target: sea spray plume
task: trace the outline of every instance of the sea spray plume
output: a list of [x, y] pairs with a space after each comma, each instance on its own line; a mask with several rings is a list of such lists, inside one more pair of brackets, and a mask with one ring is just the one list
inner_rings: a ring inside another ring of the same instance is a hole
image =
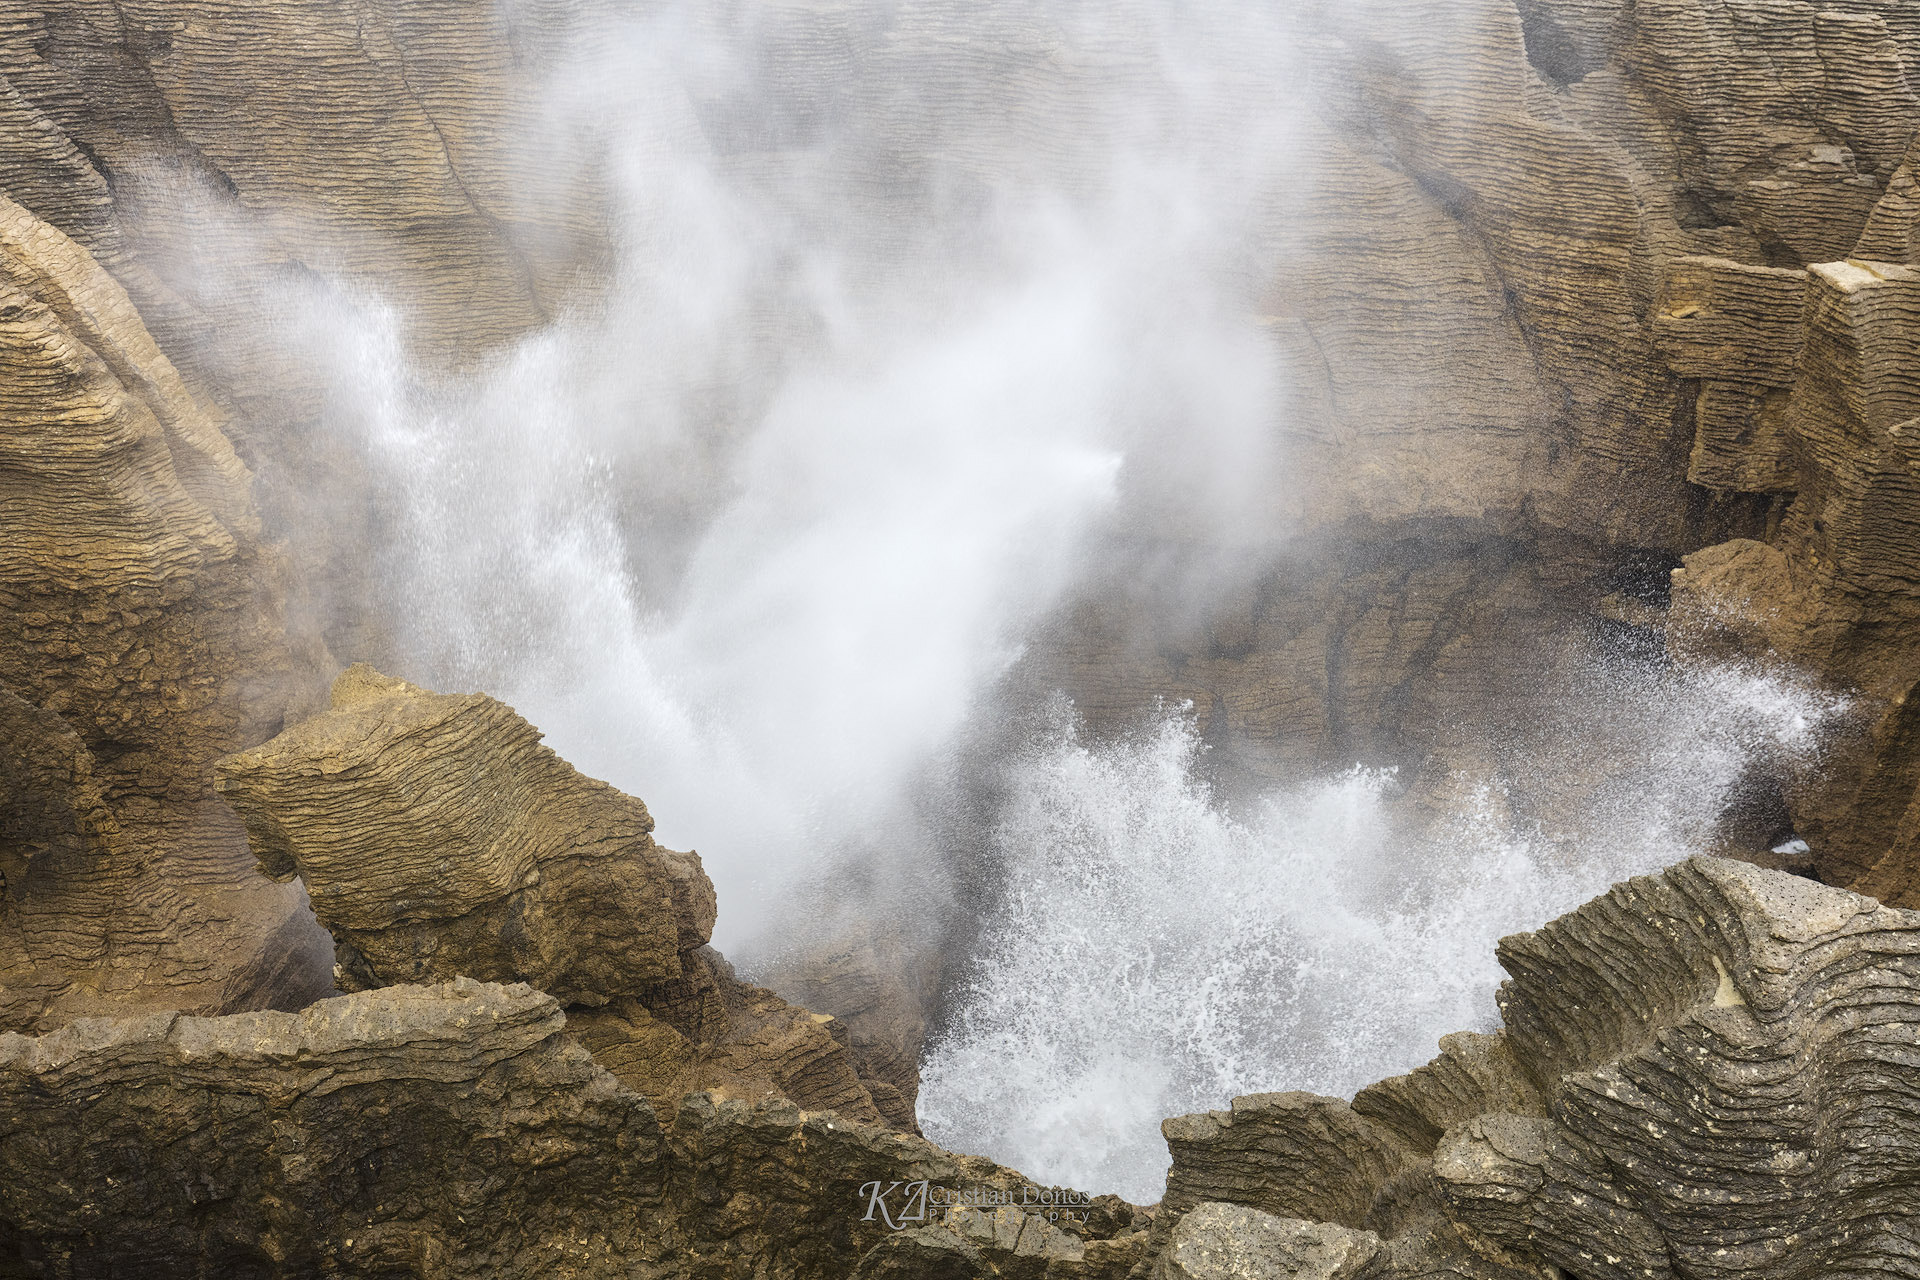
[[1197, 544], [1267, 518], [1278, 368], [1250, 307], [1284, 139], [1285, 77], [1260, 76], [1278, 29], [1266, 16], [1170, 25], [1155, 9], [922, 5], [727, 14], [666, 5], [582, 49], [555, 81], [546, 128], [593, 158], [614, 233], [611, 275], [603, 291], [474, 371], [447, 377], [407, 361], [403, 314], [333, 291], [325, 323], [296, 336], [328, 370], [329, 423], [362, 464], [378, 522], [376, 602], [396, 644], [395, 669], [445, 688], [485, 687], [514, 703], [585, 769], [648, 793], [668, 839], [700, 847], [727, 893], [722, 940], [739, 946], [783, 895], [855, 849], [923, 846], [908, 785], [959, 731], [1058, 600], [1098, 562], [1110, 531], [1168, 527]]
[[1427, 1060], [1442, 1033], [1496, 1024], [1494, 941], [1566, 911], [1618, 879], [1655, 870], [1710, 846], [1713, 818], [1752, 767], [1806, 768], [1843, 700], [1785, 677], [1732, 668], [1671, 671], [1600, 664], [1567, 685], [1568, 703], [1588, 713], [1587, 736], [1540, 742], [1505, 768], [1456, 780], [1440, 812], [1395, 802], [1401, 786], [1392, 772], [1360, 769], [1265, 796], [1230, 813], [1196, 773], [1202, 746], [1189, 716], [1173, 712], [1128, 741], [1086, 743], [1064, 703], [1007, 772], [1010, 794], [992, 838], [1003, 881], [946, 1025], [922, 1069], [922, 1124], [935, 1140], [978, 1150], [1044, 1179], [1156, 1201], [1167, 1160], [1159, 1118], [1221, 1106], [1240, 1093], [1292, 1088], [1339, 1095]]

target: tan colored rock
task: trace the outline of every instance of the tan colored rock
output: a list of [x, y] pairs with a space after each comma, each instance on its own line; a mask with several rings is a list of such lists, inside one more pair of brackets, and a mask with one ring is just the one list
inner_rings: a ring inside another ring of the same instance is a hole
[[715, 915], [712, 885], [691, 855], [665, 855], [651, 839], [652, 819], [640, 802], [580, 775], [541, 743], [538, 731], [493, 698], [435, 695], [357, 665], [339, 678], [329, 710], [220, 765], [220, 791], [245, 821], [264, 871], [278, 879], [303, 878], [320, 922], [335, 934], [342, 987], [348, 990], [455, 977], [531, 983], [569, 1003], [598, 1005], [626, 992], [682, 978], [680, 955], [707, 942]]
[[1855, 709], [1865, 741], [1836, 743], [1823, 772], [1792, 796], [1796, 822], [1812, 843], [1821, 874], [1905, 904], [1920, 881], [1920, 865], [1907, 850], [1920, 833], [1906, 823], [1916, 780], [1902, 757], [1885, 749], [1904, 734], [1897, 719], [1920, 670], [1920, 571], [1912, 549], [1920, 543], [1920, 445], [1909, 439], [1920, 426], [1920, 384], [1911, 373], [1913, 352], [1920, 347], [1920, 276], [1905, 265], [1852, 260], [1817, 265], [1809, 271], [1804, 345], [1786, 411], [1797, 496], [1773, 544], [1741, 539], [1696, 552], [1673, 578], [1675, 607], [1668, 637], [1675, 652], [1713, 657], [1731, 652], [1751, 661], [1783, 656], [1859, 693]]
[[[547, 57], [568, 39], [569, 18], [550, 6], [528, 7], [515, 18], [475, 0], [434, 0], [354, 10], [323, 2], [251, 3], [213, 13], [164, 3], [31, 0], [0, 21], [0, 68], [22, 103], [16, 135], [34, 134], [40, 170], [75, 171], [79, 181], [58, 186], [16, 167], [5, 181], [14, 196], [69, 231], [100, 224], [101, 211], [73, 208], [76, 195], [113, 178], [115, 215], [135, 254], [161, 270], [195, 257], [208, 227], [196, 217], [214, 210], [227, 229], [222, 269], [324, 262], [353, 280], [383, 288], [403, 304], [421, 347], [448, 359], [513, 335], [546, 318], [577, 264], [602, 252], [591, 200], [524, 199], [527, 189], [559, 190], [578, 177], [528, 135], [539, 116], [532, 95]], [[214, 332], [242, 336], [249, 319], [220, 294], [229, 281], [209, 279], [203, 292], [190, 273], [174, 279], [183, 299]], [[0, 147], [7, 144], [6, 116], [0, 112]]]
[[1811, 555], [1854, 590], [1913, 595], [1920, 586], [1920, 567], [1910, 553], [1920, 528], [1920, 376], [1912, 370], [1912, 354], [1920, 342], [1920, 272], [1903, 265], [1850, 261], [1817, 265], [1810, 274], [1807, 352], [1792, 404], [1793, 428], [1803, 455], [1802, 504], [1796, 515], [1808, 528]]
[[[1656, 875], [1630, 881], [1543, 928], [1501, 942], [1503, 1031], [1494, 1037], [1451, 1038], [1434, 1065], [1362, 1092], [1350, 1113], [1334, 1100], [1258, 1097], [1239, 1101], [1229, 1124], [1216, 1114], [1166, 1122], [1174, 1158], [1166, 1214], [1195, 1212], [1175, 1191], [1204, 1180], [1224, 1200], [1261, 1209], [1321, 1199], [1319, 1220], [1377, 1232], [1382, 1244], [1365, 1274], [1392, 1277], [1448, 1273], [1514, 1277], [1562, 1272], [1611, 1280], [1651, 1276], [1792, 1277], [1905, 1265], [1916, 1215], [1896, 1151], [1920, 1120], [1906, 1101], [1907, 1051], [1920, 1011], [1910, 960], [1920, 949], [1920, 915], [1791, 875], [1700, 857]], [[1397, 1136], [1393, 1159], [1382, 1160], [1381, 1121]], [[1262, 1140], [1226, 1139], [1254, 1117]], [[1180, 1222], [1154, 1228], [1177, 1237]]]
[[1797, 376], [1807, 284], [1805, 271], [1750, 266], [1713, 257], [1682, 257], [1667, 263], [1654, 320], [1654, 338], [1669, 368], [1678, 376], [1703, 381], [1694, 406], [1695, 438], [1687, 475], [1692, 482], [1711, 488], [1750, 493], [1791, 490], [1796, 483], [1787, 425], [1787, 392]]
[[[534, 984], [567, 1004], [581, 1038], [610, 1070], [665, 1109], [689, 1090], [711, 1088], [752, 1099], [770, 1091], [859, 1120], [879, 1119], [837, 1024], [741, 981], [707, 945], [715, 918], [715, 893], [696, 855], [663, 849], [651, 839], [652, 819], [642, 802], [580, 774], [541, 742], [539, 731], [503, 704], [483, 695], [441, 695], [386, 677], [360, 663], [337, 679], [330, 710], [220, 764], [218, 786], [244, 821], [263, 868], [279, 880], [299, 876], [335, 942], [336, 980], [347, 991], [458, 978]], [[912, 1115], [894, 1109], [893, 1122], [911, 1129]]]
[[1372, 1233], [1353, 1231], [1329, 1224], [1281, 1218], [1242, 1206], [1212, 1203], [1199, 1206], [1183, 1217], [1151, 1271], [1152, 1280], [1260, 1280], [1283, 1276], [1293, 1280], [1347, 1280], [1376, 1255], [1380, 1242]]
[[1282, 1217], [1339, 1223], [1357, 1229], [1363, 1226], [1381, 1187], [1419, 1156], [1395, 1132], [1365, 1117], [1344, 1101], [1301, 1093], [1259, 1094], [1235, 1099], [1231, 1110], [1176, 1117], [1161, 1125], [1174, 1160], [1154, 1234], [1161, 1238], [1193, 1206], [1211, 1201], [1245, 1204]]
[[867, 1084], [860, 1076], [844, 1030], [835, 1019], [788, 1003], [769, 990], [740, 982], [727, 962], [709, 947], [683, 957], [683, 979], [649, 989], [643, 998], [623, 997], [602, 1008], [575, 1008], [570, 1014], [572, 1030], [610, 1071], [661, 1109], [670, 1111], [682, 1095], [699, 1089], [751, 1100], [772, 1093], [791, 1098], [811, 1110], [835, 1110], [850, 1119], [881, 1121], [904, 1131], [918, 1131], [911, 1112], [902, 1117], [877, 1108]]
[[659, 1124], [643, 1100], [623, 1090], [561, 1033], [565, 1019], [551, 998], [523, 987], [499, 988], [464, 981], [437, 988], [400, 988], [321, 1002], [300, 1014], [260, 1013], [205, 1020], [166, 1014], [141, 1019], [81, 1021], [39, 1040], [0, 1035], [0, 1218], [15, 1245], [62, 1259], [73, 1275], [218, 1273], [362, 1275], [428, 1260], [443, 1275], [485, 1275], [489, 1257], [504, 1275], [578, 1274], [595, 1259], [644, 1248], [647, 1230], [634, 1213], [607, 1214], [609, 1199], [640, 1207], [661, 1196]]
[[267, 737], [303, 702], [321, 653], [288, 644], [280, 562], [259, 543], [247, 475], [212, 414], [195, 399], [149, 335], [123, 290], [77, 242], [0, 196], [0, 608], [13, 623], [0, 642], [0, 731], [18, 753], [6, 768], [8, 894], [0, 909], [0, 1027], [43, 1028], [80, 1013], [178, 1007], [211, 1013], [260, 1004], [304, 1003], [329, 987], [299, 887], [273, 885], [254, 872], [241, 833], [208, 784], [213, 759]]
[[917, 1133], [918, 1066], [926, 1039], [928, 1022], [937, 1006], [940, 954], [924, 940], [917, 945], [900, 932], [861, 939], [845, 938], [777, 958], [766, 967], [761, 978], [812, 1010], [832, 1015], [837, 1026], [844, 1029], [853, 1065], [881, 1115], [896, 1128]]
[[[753, 1105], [694, 1093], [664, 1117], [605, 1071], [568, 1035], [562, 1009], [543, 992], [461, 980], [435, 987], [398, 986], [323, 1001], [301, 1012], [82, 1021], [39, 1039], [0, 1034], [0, 1242], [32, 1268], [51, 1258], [74, 1280], [130, 1275], [373, 1276], [403, 1270], [446, 1277], [707, 1280], [835, 1280], [852, 1274], [902, 1276], [891, 1264], [929, 1255], [965, 1259], [963, 1276], [1039, 1280], [1119, 1280], [1142, 1256], [1126, 1207], [1104, 1204], [1069, 1221], [1020, 1204], [1040, 1193], [1012, 1171], [883, 1129], [769, 1099]], [[994, 1213], [911, 1216], [909, 1185], [997, 1192], [1008, 1206]]]

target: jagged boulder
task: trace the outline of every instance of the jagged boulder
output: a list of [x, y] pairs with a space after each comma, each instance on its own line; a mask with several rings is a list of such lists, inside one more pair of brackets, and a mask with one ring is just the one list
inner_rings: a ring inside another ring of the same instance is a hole
[[1920, 1165], [1906, 1155], [1920, 1129], [1920, 1081], [1910, 1048], [1920, 1034], [1920, 916], [1805, 879], [1704, 857], [1625, 884], [1540, 930], [1502, 942], [1504, 1031], [1490, 1037], [1451, 1037], [1430, 1066], [1363, 1091], [1351, 1105], [1293, 1094], [1240, 1100], [1232, 1113], [1167, 1121], [1174, 1166], [1155, 1238], [1163, 1250], [1201, 1199], [1375, 1231], [1384, 1244], [1365, 1274], [1416, 1277], [1441, 1266], [1467, 1275], [1539, 1276], [1546, 1267], [1594, 1280], [1658, 1277], [1792, 1277], [1896, 1273], [1913, 1265]]
[[244, 821], [263, 870], [276, 879], [302, 878], [319, 921], [335, 935], [339, 986], [348, 990], [466, 976], [485, 981], [525, 981], [573, 1004], [601, 1005], [618, 995], [682, 978], [681, 954], [706, 944], [715, 918], [714, 890], [695, 856], [660, 849], [650, 837], [653, 821], [641, 802], [580, 774], [540, 742], [540, 733], [505, 705], [483, 695], [445, 696], [383, 677], [361, 664], [335, 681], [331, 709], [219, 765], [219, 790]]
[[1378, 1237], [1329, 1224], [1281, 1218], [1239, 1205], [1209, 1202], [1184, 1215], [1155, 1264], [1151, 1280], [1260, 1280], [1283, 1277], [1293, 1280], [1346, 1280], [1379, 1252]]
[[[723, 1088], [754, 1097], [767, 1090], [862, 1121], [881, 1117], [849, 1054], [845, 1028], [740, 980], [708, 943], [716, 911], [714, 891], [696, 855], [666, 849], [651, 839], [652, 819], [641, 801], [579, 773], [541, 742], [539, 730], [492, 697], [435, 694], [358, 664], [336, 680], [330, 709], [219, 765], [219, 789], [243, 819], [263, 869], [274, 878], [303, 880], [319, 920], [335, 938], [336, 980], [345, 991], [456, 978], [529, 983], [562, 1000], [582, 1041], [621, 1079], [665, 1108], [691, 1088]], [[910, 1129], [913, 1117], [891, 1107], [891, 1121]]]

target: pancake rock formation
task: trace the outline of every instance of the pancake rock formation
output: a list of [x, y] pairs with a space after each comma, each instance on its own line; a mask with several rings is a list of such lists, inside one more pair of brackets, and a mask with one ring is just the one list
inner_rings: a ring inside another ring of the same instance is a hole
[[[335, 681], [330, 710], [218, 765], [218, 787], [243, 821], [266, 874], [305, 882], [317, 918], [335, 937], [335, 982], [348, 992], [456, 979], [530, 984], [564, 1002], [574, 1031], [604, 1065], [664, 1108], [692, 1087], [725, 1086], [754, 1095], [772, 1089], [809, 1108], [834, 1109], [850, 1119], [880, 1120], [872, 1095], [857, 1075], [844, 1028], [739, 980], [709, 941], [716, 913], [715, 892], [696, 855], [664, 849], [651, 838], [653, 822], [642, 802], [580, 774], [544, 745], [536, 728], [492, 697], [438, 695], [356, 665]], [[889, 1105], [896, 1123], [911, 1128], [911, 1114]]]
[[[1615, 889], [1538, 931], [1503, 942], [1502, 1030], [1449, 1036], [1430, 1065], [1362, 1090], [1351, 1103], [1303, 1094], [1258, 1095], [1164, 1124], [1174, 1164], [1158, 1211], [1026, 1185], [1012, 1172], [837, 1113], [691, 1091], [660, 1110], [589, 1054], [557, 1000], [522, 984], [393, 985], [322, 1001], [301, 1012], [83, 1020], [39, 1038], [0, 1035], [0, 1275], [535, 1276], [1222, 1280], [1228, 1277], [1708, 1278], [1890, 1275], [1909, 1269], [1920, 1206], [1912, 1151], [1920, 1089], [1912, 1048], [1920, 1029], [1920, 914], [1742, 863], [1699, 858]], [[987, 1212], [913, 1208], [917, 1185], [1007, 1198]]]
[[[1912, 1270], [1920, 1221], [1920, 1168], [1911, 1156], [1920, 1115], [1920, 1072], [1911, 1049], [1920, 1033], [1920, 914], [1748, 864], [1698, 857], [1658, 875], [1630, 881], [1538, 931], [1503, 941], [1502, 1031], [1449, 1037], [1429, 1066], [1363, 1090], [1351, 1103], [1298, 1093], [1238, 1098], [1230, 1111], [1180, 1117], [1163, 1125], [1175, 1161], [1154, 1236], [1163, 1263], [1204, 1247], [1332, 1256], [1366, 1276], [1580, 1277], [1584, 1280], [1891, 1275]], [[1267, 1217], [1195, 1220], [1201, 1205], [1238, 1205]], [[1306, 1229], [1310, 1222], [1344, 1229], [1335, 1246]], [[1231, 1274], [1190, 1268], [1154, 1274]]]
[[[1117, 1280], [1141, 1257], [1145, 1240], [1125, 1206], [1108, 1200], [1070, 1220], [1034, 1208], [907, 1223], [867, 1209], [866, 1184], [989, 1187], [1018, 1200], [1020, 1176], [982, 1160], [952, 1156], [922, 1140], [771, 1098], [752, 1105], [696, 1093], [664, 1115], [602, 1068], [565, 1030], [567, 1015], [544, 992], [463, 980], [431, 987], [397, 986], [322, 1001], [302, 1012], [80, 1021], [42, 1038], [0, 1035], [0, 1275], [94, 1278], [469, 1276], [475, 1280], [789, 1278], [795, 1280], [954, 1275]], [[906, 1213], [906, 1196], [892, 1195], [890, 1210]]]
[[218, 413], [197, 399], [155, 343], [121, 286], [79, 243], [0, 195], [0, 617], [0, 951], [0, 1029], [46, 1029], [83, 1014], [174, 1008], [210, 1013], [260, 1006], [296, 1007], [325, 991], [324, 938], [312, 923], [297, 885], [275, 885], [255, 875], [240, 828], [210, 786], [215, 758], [265, 739], [306, 705], [322, 655], [288, 640], [281, 564], [260, 538], [246, 471], [223, 432]]

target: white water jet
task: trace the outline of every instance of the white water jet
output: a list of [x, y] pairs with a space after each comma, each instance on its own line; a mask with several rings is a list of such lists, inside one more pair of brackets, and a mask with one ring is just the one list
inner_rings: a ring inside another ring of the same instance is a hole
[[[1098, 566], [1100, 540], [1179, 514], [1187, 534], [1273, 538], [1262, 511], [1275, 485], [1279, 359], [1253, 311], [1267, 203], [1285, 163], [1286, 90], [1252, 74], [1278, 29], [1269, 17], [1222, 14], [1172, 30], [1161, 7], [919, 5], [718, 15], [666, 4], [569, 62], [550, 99], [547, 131], [600, 169], [615, 229], [616, 266], [606, 291], [465, 378], [437, 378], [409, 366], [398, 314], [360, 299], [302, 297], [285, 309], [291, 346], [325, 368], [329, 426], [361, 462], [382, 520], [375, 590], [409, 676], [443, 688], [483, 688], [514, 704], [581, 768], [646, 798], [666, 842], [699, 848], [723, 895], [719, 943], [738, 948], [772, 927], [791, 890], [856, 848], [914, 845], [913, 780], [961, 734], [1047, 615]], [[844, 42], [867, 73], [814, 79]]]
[[[934, 1140], [992, 1156], [1039, 1180], [1158, 1201], [1167, 1164], [1161, 1118], [1225, 1106], [1236, 1094], [1293, 1089], [1340, 1096], [1429, 1060], [1443, 1033], [1496, 1026], [1497, 939], [1541, 924], [1624, 879], [1709, 850], [1716, 814], [1755, 763], [1805, 764], [1816, 749], [1820, 726], [1844, 704], [1784, 679], [1730, 669], [1663, 674], [1612, 666], [1567, 693], [1595, 736], [1531, 754], [1529, 774], [1462, 780], [1446, 813], [1417, 827], [1395, 811], [1393, 773], [1359, 768], [1270, 795], [1232, 815], [1195, 773], [1201, 746], [1190, 720], [1176, 713], [1129, 742], [1086, 744], [1064, 710], [1007, 772], [1011, 794], [992, 839], [1005, 878], [950, 1024], [923, 1064], [921, 1122]], [[1517, 817], [1522, 801], [1597, 748], [1614, 767], [1540, 818]]]

